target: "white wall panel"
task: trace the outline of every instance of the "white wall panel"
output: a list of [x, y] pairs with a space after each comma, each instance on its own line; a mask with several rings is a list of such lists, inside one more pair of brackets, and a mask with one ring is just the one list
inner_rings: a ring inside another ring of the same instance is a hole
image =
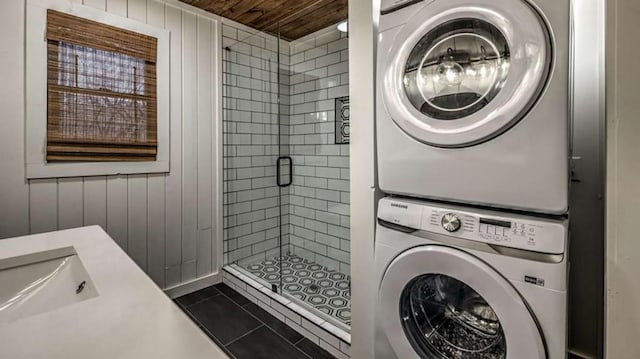
[[145, 271], [147, 267], [147, 175], [132, 175], [128, 177], [127, 192], [127, 214], [128, 230], [127, 234], [128, 240], [128, 253], [133, 260]]
[[198, 277], [211, 273], [212, 269], [212, 260], [211, 256], [212, 240], [212, 228], [205, 229], [198, 230], [197, 254], [196, 267]]
[[[166, 175], [153, 174], [148, 176], [147, 191], [147, 203], [148, 207], [147, 214], [147, 271], [156, 284], [161, 287], [165, 286], [165, 210], [166, 206], [165, 197], [165, 189]], [[147, 23], [161, 28], [165, 28], [165, 7], [163, 3], [152, 1], [147, 1]]]
[[182, 174], [182, 265], [182, 280], [187, 281], [196, 278], [197, 236], [198, 238], [197, 217], [198, 204], [197, 199], [197, 135], [198, 131], [197, 112], [197, 83], [198, 79], [197, 68], [197, 22], [196, 15], [183, 11], [182, 22], [182, 97], [183, 101], [182, 112], [183, 127], [182, 162], [183, 169]]
[[[104, 10], [106, 9], [106, 5], [105, 0], [83, 0], [83, 4], [97, 9]], [[136, 0], [131, 0], [134, 1]]]
[[[127, 213], [127, 180], [125, 176], [109, 176], [107, 179], [107, 205], [106, 209], [107, 213], [107, 231], [111, 236], [120, 246], [123, 250], [127, 251], [128, 230], [127, 225], [128, 220]], [[128, 0], [106, 0], [106, 11], [113, 14], [126, 17], [128, 10]]]
[[[41, 180], [34, 180], [30, 181], [29, 207], [30, 209], [30, 232], [34, 233], [54, 231], [57, 230], [57, 214], [58, 216], [57, 205], [58, 200], [57, 193], [57, 179], [43, 179]], [[9, 203], [4, 206], [11, 206]]]
[[[146, 175], [133, 175], [128, 177], [128, 212], [128, 253], [143, 270], [147, 271], [147, 260], [148, 244], [147, 229], [148, 199], [147, 192], [148, 184]], [[147, 22], [147, 0], [133, 0], [127, 2], [127, 17], [131, 19], [145, 23]]]
[[127, 2], [127, 17], [141, 22], [146, 23], [147, 19], [146, 20], [147, 14], [147, 0], [131, 0]]
[[380, 2], [367, 0], [349, 0], [349, 8], [359, 11], [350, 11], [349, 22], [349, 77], [359, 81], [350, 81], [350, 121], [355, 124], [351, 129], [350, 159], [351, 229], [351, 267], [352, 293], [357, 293], [352, 300], [352, 323], [351, 332], [358, 334], [352, 336], [351, 349], [351, 358], [374, 358], [374, 300], [378, 292], [371, 278], [374, 269], [374, 241], [377, 199], [382, 195], [377, 189], [375, 162], [375, 83], [375, 60], [377, 35], [377, 24]]
[[83, 226], [83, 178], [60, 178], [58, 181], [58, 230], [80, 227]]
[[[110, 13], [126, 17], [127, 15], [127, 0], [106, 0], [106, 11]], [[136, 0], [131, 0], [134, 1], [138, 1]]]
[[152, 1], [147, 1], [146, 16], [147, 24], [152, 25], [159, 28], [165, 28], [165, 4], [160, 2], [151, 0]]
[[170, 125], [171, 141], [170, 166], [171, 170], [166, 179], [166, 201], [165, 222], [166, 233], [165, 252], [166, 261], [165, 266], [165, 278], [167, 287], [181, 283], [182, 244], [181, 240], [174, 240], [182, 237], [182, 81], [182, 11], [172, 6], [166, 6], [166, 27], [170, 32], [171, 57], [170, 62], [170, 74], [171, 78], [170, 101], [171, 121]]
[[[220, 102], [215, 98], [220, 80], [216, 47], [220, 47], [218, 18], [174, 1], [138, 0], [71, 0], [87, 6], [170, 30], [170, 64], [171, 68], [170, 91], [170, 174], [80, 177], [26, 181], [24, 175], [24, 58], [24, 33], [0, 44], [0, 73], [11, 86], [0, 90], [1, 115], [7, 120], [0, 135], [0, 160], [4, 169], [0, 175], [0, 238], [94, 224], [102, 226], [110, 235], [160, 287], [167, 288], [216, 271], [212, 257], [217, 255], [212, 223], [213, 211], [213, 188], [217, 187], [217, 179], [212, 175], [214, 159], [218, 156], [213, 143], [213, 125], [219, 110], [214, 106]], [[24, 27], [25, 0], [2, 3], [0, 30], [6, 25], [13, 32]]]
[[197, 119], [198, 159], [197, 165], [198, 173], [198, 228], [203, 229], [211, 228], [212, 222], [212, 195], [211, 191], [212, 171], [212, 141], [208, 140], [211, 136], [212, 120], [212, 104], [210, 100], [213, 94], [212, 71], [212, 51], [211, 22], [201, 17], [198, 17], [197, 55], [198, 93], [197, 99], [198, 105]]
[[212, 141], [210, 140], [212, 132], [212, 113], [211, 100], [213, 92], [212, 73], [213, 69], [212, 54], [211, 21], [199, 16], [197, 20], [197, 72], [198, 76], [197, 99], [197, 170], [198, 238], [197, 247], [197, 276], [211, 272], [212, 206], [212, 168], [213, 164], [212, 151]]
[[84, 221], [83, 225], [98, 225], [106, 230], [107, 226], [107, 206], [106, 187], [107, 184], [105, 176], [101, 176], [97, 177], [88, 177], [84, 179], [84, 196], [83, 201]]
[[0, 174], [0, 238], [4, 238], [24, 234], [29, 231], [29, 187], [25, 179], [24, 160], [24, 107], [24, 52], [22, 48], [24, 40], [24, 4], [19, 1], [1, 1], [0, 6], [0, 33], [12, 35], [5, 36], [0, 43], [0, 77], [2, 81], [0, 88], [0, 119], [2, 126], [0, 133], [0, 163], [2, 167]]
[[127, 181], [126, 177], [120, 176], [108, 176], [107, 181], [107, 231], [123, 250], [127, 251], [128, 237], [127, 224], [128, 220], [127, 211], [128, 210], [127, 205], [128, 200]]
[[149, 175], [148, 179], [147, 194], [147, 203], [148, 207], [147, 216], [147, 271], [152, 279], [161, 287], [164, 287], [165, 279], [165, 243], [166, 239], [165, 228], [165, 210], [166, 206], [165, 197], [165, 176], [159, 175]]
[[640, 282], [637, 277], [640, 272], [640, 242], [638, 234], [638, 215], [640, 208], [640, 162], [638, 161], [640, 132], [639, 110], [637, 84], [640, 79], [640, 69], [637, 65], [637, 59], [640, 55], [640, 42], [636, 39], [640, 29], [638, 18], [640, 11], [640, 3], [635, 0], [611, 0], [606, 2], [606, 55], [607, 69], [606, 98], [607, 124], [606, 217], [606, 297], [605, 358], [612, 359], [638, 358], [640, 354], [640, 342], [637, 338], [640, 327], [640, 312], [638, 305], [640, 294]]

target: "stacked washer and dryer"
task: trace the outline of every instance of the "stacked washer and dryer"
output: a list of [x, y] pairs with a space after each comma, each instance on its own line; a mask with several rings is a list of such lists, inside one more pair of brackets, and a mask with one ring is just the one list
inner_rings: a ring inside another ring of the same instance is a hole
[[377, 152], [379, 188], [389, 196], [379, 201], [375, 251], [377, 297], [376, 320], [376, 359], [439, 358], [476, 359], [565, 359], [567, 342], [568, 223], [571, 20], [570, 0], [382, 0], [377, 61]]

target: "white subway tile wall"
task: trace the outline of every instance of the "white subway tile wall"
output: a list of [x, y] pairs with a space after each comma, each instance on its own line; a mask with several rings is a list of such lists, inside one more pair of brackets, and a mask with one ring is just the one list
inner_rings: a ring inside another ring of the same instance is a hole
[[[335, 144], [335, 98], [348, 96], [348, 38], [333, 26], [293, 42], [281, 41], [278, 88], [278, 71], [277, 38], [263, 33], [249, 32], [231, 23], [223, 24], [223, 45], [229, 49], [224, 51], [223, 80], [225, 152], [225, 263], [249, 264], [279, 255], [280, 229], [285, 250], [334, 270], [350, 274], [349, 161], [349, 144]], [[276, 183], [276, 161], [279, 154], [292, 156], [294, 165], [292, 186], [280, 189]], [[278, 133], [278, 89], [280, 92], [280, 137]], [[279, 228], [280, 212], [283, 226]], [[279, 200], [279, 189], [283, 194]]]
[[348, 38], [333, 26], [290, 43], [290, 82], [289, 151], [294, 163], [294, 177], [289, 196], [289, 236], [291, 252], [299, 256], [334, 270], [350, 274], [349, 167], [349, 144], [335, 144], [335, 98], [348, 96]]

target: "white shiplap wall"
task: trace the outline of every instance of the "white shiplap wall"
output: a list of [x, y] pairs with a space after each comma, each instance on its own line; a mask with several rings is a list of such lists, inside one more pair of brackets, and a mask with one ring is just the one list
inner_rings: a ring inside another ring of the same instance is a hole
[[171, 0], [165, 2], [153, 0], [84, 0], [84, 5], [167, 29], [171, 31], [170, 146], [170, 173], [49, 179], [25, 181], [24, 169], [24, 0], [3, 2], [0, 6], [0, 30], [5, 34], [13, 34], [0, 43], [0, 76], [6, 81], [0, 90], [0, 115], [3, 127], [0, 136], [0, 238], [96, 224], [102, 226], [133, 259], [162, 288], [171, 287], [212, 273], [217, 269], [219, 256], [216, 241], [218, 142], [215, 133], [219, 109], [219, 80], [220, 66], [219, 19]]

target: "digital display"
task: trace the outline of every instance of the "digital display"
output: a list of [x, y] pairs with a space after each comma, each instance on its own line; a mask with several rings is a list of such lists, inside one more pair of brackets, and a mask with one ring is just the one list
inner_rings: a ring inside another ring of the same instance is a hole
[[482, 224], [485, 224], [498, 226], [507, 228], [511, 228], [511, 222], [507, 221], [496, 220], [494, 219], [480, 218], [479, 222]]

